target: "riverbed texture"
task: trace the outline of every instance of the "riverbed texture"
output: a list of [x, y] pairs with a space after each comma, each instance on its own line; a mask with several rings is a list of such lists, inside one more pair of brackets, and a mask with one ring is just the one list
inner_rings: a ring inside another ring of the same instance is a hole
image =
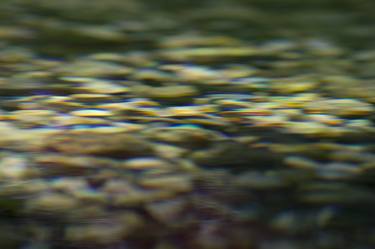
[[298, 0], [211, 1], [63, 0], [3, 0], [0, 4], [0, 249], [375, 249], [375, 22], [373, 1]]

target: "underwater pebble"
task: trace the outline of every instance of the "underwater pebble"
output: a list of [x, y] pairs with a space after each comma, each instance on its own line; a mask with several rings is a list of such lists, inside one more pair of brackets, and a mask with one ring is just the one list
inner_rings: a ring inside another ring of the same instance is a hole
[[181, 217], [182, 213], [187, 207], [187, 203], [188, 202], [183, 199], [176, 199], [172, 200], [168, 200], [157, 202], [151, 203], [147, 205], [146, 206], [146, 210], [157, 220], [166, 224], [172, 224]]
[[349, 131], [342, 128], [340, 128], [330, 127], [324, 124], [315, 122], [308, 121], [292, 122], [288, 121], [285, 125], [286, 130], [291, 133], [305, 135], [305, 136], [324, 137], [339, 137], [339, 136], [348, 132]]
[[80, 154], [104, 156], [122, 157], [122, 158], [134, 156], [145, 156], [153, 154], [153, 150], [151, 144], [144, 139], [135, 135], [120, 133], [115, 136], [109, 136], [104, 134], [89, 132], [80, 132], [77, 134], [71, 133], [63, 133], [50, 137], [48, 141], [46, 141], [45, 148], [54, 150], [59, 152], [75, 154]]
[[107, 117], [112, 115], [112, 113], [108, 111], [104, 110], [94, 109], [83, 109], [75, 111], [69, 113], [72, 115], [82, 117]]
[[285, 157], [284, 163], [290, 167], [301, 169], [312, 170], [316, 169], [319, 165], [319, 164], [313, 161], [308, 159], [309, 158], [304, 158], [296, 156], [290, 156], [286, 158]]
[[38, 169], [32, 167], [29, 163], [25, 158], [19, 157], [13, 156], [15, 157], [10, 157], [2, 158], [0, 161], [0, 177], [3, 181], [16, 180], [29, 179], [27, 178], [37, 177], [39, 174]]
[[223, 59], [228, 58], [239, 58], [255, 56], [263, 53], [263, 52], [252, 47], [224, 47], [226, 48], [220, 47], [214, 47], [210, 48], [191, 48], [177, 49], [163, 50], [159, 53], [161, 57], [169, 60], [178, 61], [188, 61], [203, 62]]
[[73, 193], [76, 191], [87, 188], [88, 186], [85, 180], [84, 179], [76, 178], [60, 178], [58, 179], [54, 179], [52, 183], [50, 184], [51, 188], [57, 191], [63, 191], [67, 193]]
[[74, 198], [68, 196], [68, 195], [56, 193], [44, 193], [32, 199], [27, 202], [27, 209], [31, 211], [42, 212], [46, 212], [47, 214], [52, 213], [62, 213], [69, 212], [75, 209], [76, 208], [78, 208], [79, 204]]
[[331, 114], [339, 116], [365, 116], [370, 114], [375, 111], [373, 106], [365, 102], [359, 100], [351, 99], [327, 99], [329, 100], [324, 100], [313, 102], [305, 106], [305, 111], [309, 113], [324, 113]]
[[143, 190], [135, 190], [135, 191], [120, 195], [115, 195], [113, 198], [113, 205], [117, 207], [138, 207], [148, 203], [151, 203], [157, 201], [170, 199], [175, 197], [176, 193], [175, 191], [169, 190], [151, 190], [147, 191]]
[[278, 188], [284, 186], [286, 183], [280, 178], [274, 175], [270, 174], [263, 174], [255, 172], [248, 172], [236, 177], [233, 184], [236, 186], [243, 188], [259, 189]]
[[184, 85], [176, 85], [166, 86], [152, 87], [143, 85], [141, 86], [136, 86], [131, 88], [132, 92], [133, 92], [143, 97], [155, 98], [164, 99], [174, 99], [184, 97], [189, 97], [198, 95], [198, 88], [197, 90], [194, 86]]
[[185, 35], [180, 35], [168, 37], [160, 41], [160, 46], [162, 47], [171, 48], [175, 48], [182, 47], [180, 48], [199, 46], [228, 46], [237, 44], [239, 41], [231, 37], [225, 36], [201, 36], [194, 34], [189, 34]]
[[65, 231], [65, 236], [64, 236], [67, 241], [74, 242], [86, 243], [91, 244], [99, 244], [103, 245], [107, 244], [114, 243], [121, 240], [123, 236], [123, 229], [122, 225], [116, 224], [103, 224], [97, 223], [99, 224], [80, 225], [72, 226], [68, 226]]
[[127, 93], [130, 91], [127, 87], [112, 83], [107, 81], [101, 80], [92, 79], [91, 81], [83, 83], [81, 85], [74, 88], [78, 93], [86, 93], [97, 94], [122, 94]]
[[157, 169], [162, 169], [171, 168], [172, 166], [171, 164], [165, 161], [155, 158], [138, 158], [134, 159], [131, 159], [124, 162], [121, 165], [122, 168], [130, 169], [135, 170]]
[[271, 85], [271, 90], [277, 93], [282, 94], [288, 94], [305, 92], [310, 91], [314, 89], [318, 86], [318, 83], [316, 82], [286, 82], [280, 81], [279, 83], [276, 79], [276, 82]]
[[169, 159], [175, 159], [180, 158], [184, 155], [188, 153], [188, 150], [177, 146], [167, 144], [163, 144], [159, 143], [155, 146], [155, 154], [162, 158]]
[[11, 113], [12, 114], [8, 116], [8, 119], [14, 120], [21, 124], [21, 126], [30, 128], [39, 126], [50, 125], [51, 123], [51, 119], [55, 117], [57, 114], [56, 112], [49, 110], [19, 110]]
[[162, 66], [164, 70], [172, 71], [176, 73], [178, 78], [184, 81], [196, 82], [209, 80], [218, 79], [223, 76], [220, 72], [221, 71], [217, 71], [201, 66], [191, 66], [171, 65]]
[[70, 95], [71, 98], [78, 101], [83, 102], [94, 103], [103, 101], [107, 101], [113, 99], [113, 96], [109, 94], [90, 93], [83, 93], [81, 94], [74, 94]]
[[81, 61], [77, 60], [67, 65], [60, 66], [62, 67], [56, 69], [57, 73], [63, 77], [67, 76], [72, 77], [72, 76], [79, 77], [97, 77], [114, 75], [120, 76], [129, 75], [132, 71], [130, 68], [113, 63], [108, 62], [90, 61], [89, 60], [85, 61]]
[[189, 145], [203, 145], [215, 141], [219, 141], [225, 138], [224, 136], [217, 132], [211, 131], [207, 129], [204, 129], [192, 126], [182, 126], [178, 127], [174, 127], [162, 128], [150, 129], [145, 131], [145, 135], [159, 141], [179, 145], [177, 144], [182, 144], [186, 146]]
[[193, 190], [193, 185], [191, 177], [187, 175], [166, 175], [164, 176], [144, 178], [139, 181], [139, 184], [143, 187], [153, 189], [169, 190], [171, 191], [180, 193], [181, 192], [189, 192]]
[[311, 115], [306, 115], [306, 119], [313, 121], [319, 122], [328, 125], [333, 125], [331, 126], [342, 125], [344, 122], [344, 120], [332, 115], [322, 114], [309, 114]]

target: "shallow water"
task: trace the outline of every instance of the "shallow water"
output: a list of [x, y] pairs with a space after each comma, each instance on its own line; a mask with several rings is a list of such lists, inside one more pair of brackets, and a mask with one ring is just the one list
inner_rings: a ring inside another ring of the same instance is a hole
[[375, 91], [374, 2], [369, 0], [325, 1], [270, 0], [236, 1], [192, 1], [80, 0], [46, 1], [9, 0], [0, 2], [0, 248], [9, 249], [243, 249], [371, 249], [375, 247], [375, 220], [373, 216], [375, 205]]

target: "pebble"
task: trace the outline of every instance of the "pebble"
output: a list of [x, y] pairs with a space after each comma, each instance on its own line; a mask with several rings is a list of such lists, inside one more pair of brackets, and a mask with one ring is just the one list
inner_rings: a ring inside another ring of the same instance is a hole
[[0, 177], [3, 181], [18, 180], [24, 180], [29, 179], [31, 178], [36, 177], [40, 174], [36, 168], [31, 167], [25, 158], [15, 156], [13, 157], [6, 157], [1, 159], [0, 162]]
[[50, 192], [52, 193], [43, 193], [38, 196], [33, 198], [33, 199], [27, 201], [27, 209], [29, 210], [43, 213], [44, 211], [46, 214], [53, 213], [65, 213], [70, 212], [79, 206], [79, 202], [73, 198], [68, 196], [68, 195], [57, 193]]
[[99, 165], [109, 167], [113, 167], [117, 164], [109, 159], [102, 159], [90, 157], [69, 155], [69, 156], [56, 153], [48, 153], [44, 154], [39, 154], [34, 156], [34, 160], [38, 165], [46, 167], [45, 170], [55, 167], [57, 171], [59, 169], [66, 172], [69, 172], [69, 170], [77, 170], [81, 169], [82, 170], [94, 168], [98, 167]]
[[[52, 119], [53, 124], [58, 127], [66, 127], [84, 125], [90, 126], [101, 125], [107, 125], [111, 124], [106, 120], [99, 117], [87, 117], [77, 116], [66, 114], [68, 115], [63, 115], [57, 116], [53, 118]], [[81, 110], [77, 110], [78, 113]]]
[[183, 97], [189, 97], [198, 95], [198, 88], [197, 90], [194, 86], [182, 85], [174, 85], [168, 86], [152, 87], [143, 85], [143, 86], [132, 87], [132, 91], [134, 92], [142, 97], [156, 98], [163, 99], [177, 99]]
[[311, 91], [318, 87], [318, 83], [316, 82], [302, 82], [304, 81], [291, 82], [277, 81], [271, 85], [271, 90], [279, 94], [286, 94], [301, 93]]
[[193, 190], [193, 185], [192, 180], [189, 176], [185, 175], [165, 175], [167, 176], [163, 176], [147, 178], [141, 179], [139, 182], [140, 186], [144, 187], [145, 188], [154, 189], [167, 190], [179, 193], [189, 192]]
[[78, 132], [77, 134], [65, 132], [51, 137], [46, 141], [45, 148], [48, 150], [53, 150], [59, 152], [73, 154], [93, 155], [102, 156], [111, 156], [115, 158], [122, 158], [136, 156], [144, 156], [151, 155], [153, 151], [152, 145], [142, 138], [134, 135], [121, 133], [111, 136], [104, 134], [92, 132]]
[[130, 92], [128, 87], [112, 83], [108, 81], [102, 80], [92, 79], [91, 81], [83, 83], [81, 85], [74, 88], [77, 92], [81, 93], [102, 94], [122, 94]]
[[81, 189], [86, 189], [88, 186], [85, 180], [81, 178], [70, 178], [64, 177], [66, 178], [62, 178], [54, 179], [50, 184], [51, 188], [57, 191], [62, 191], [68, 193], [73, 193], [76, 191], [83, 190]]
[[85, 106], [85, 105], [81, 103], [74, 102], [70, 101], [72, 100], [70, 97], [66, 96], [52, 96], [54, 97], [49, 97], [48, 99], [41, 101], [41, 103], [40, 104], [53, 110], [61, 112], [66, 112], [74, 110], [78, 110], [86, 107]]
[[155, 147], [155, 154], [161, 158], [168, 159], [177, 159], [183, 157], [184, 155], [188, 154], [189, 151], [188, 150], [177, 146], [166, 144], [158, 143]]
[[347, 116], [365, 116], [370, 114], [374, 112], [375, 110], [372, 105], [362, 101], [353, 99], [328, 99], [326, 100], [316, 101], [309, 104], [305, 106], [305, 111], [309, 113], [317, 113], [315, 114], [324, 113], [329, 114], [346, 117]]
[[291, 133], [305, 135], [305, 136], [322, 137], [338, 137], [348, 132], [348, 130], [343, 129], [345, 128], [340, 128], [330, 127], [324, 124], [315, 122], [307, 121], [293, 122], [289, 121], [284, 125], [287, 131]]
[[170, 48], [181, 48], [201, 46], [228, 46], [237, 44], [241, 43], [239, 41], [231, 37], [225, 36], [201, 36], [194, 34], [189, 34], [187, 35], [181, 35], [169, 37], [165, 38], [166, 39], [161, 40], [160, 45], [161, 47]]
[[101, 191], [107, 194], [125, 194], [135, 192], [135, 187], [129, 182], [125, 180], [115, 179], [109, 179], [103, 186], [101, 189]]
[[148, 80], [162, 82], [170, 82], [175, 80], [175, 78], [174, 76], [163, 71], [161, 71], [153, 69], [142, 69], [134, 72], [131, 77], [135, 80]]
[[275, 115], [271, 116], [264, 116], [246, 117], [250, 124], [255, 126], [256, 127], [283, 127], [287, 125], [287, 117], [280, 115]]
[[151, 215], [153, 217], [160, 222], [165, 223], [163, 224], [175, 225], [175, 220], [180, 220], [184, 210], [188, 207], [188, 204], [186, 200], [182, 199], [174, 199], [172, 200], [168, 200], [151, 203], [150, 203], [146, 205], [146, 209]]
[[33, 32], [27, 29], [23, 29], [19, 27], [15, 27], [1, 26], [0, 29], [0, 38], [3, 39], [20, 39], [18, 38], [25, 39], [30, 38], [33, 34]]
[[69, 114], [80, 117], [108, 117], [112, 115], [112, 114], [110, 111], [97, 109], [82, 109], [74, 111], [73, 111], [69, 113]]
[[123, 42], [127, 40], [127, 36], [124, 33], [109, 26], [89, 25], [91, 26], [78, 26], [74, 28], [74, 31], [81, 36], [86, 37], [89, 39], [95, 39], [107, 41], [114, 41], [118, 42], [122, 41]]
[[123, 162], [120, 167], [122, 168], [134, 170], [138, 170], [157, 169], [167, 169], [172, 167], [172, 166], [169, 162], [165, 161], [155, 158], [137, 158], [133, 159], [130, 159]]
[[239, 65], [232, 65], [234, 66], [226, 67], [226, 68], [219, 71], [221, 76], [222, 74], [224, 78], [231, 79], [239, 79], [247, 77], [254, 75], [257, 71], [257, 69], [252, 67]]
[[72, 194], [75, 198], [84, 203], [88, 203], [92, 204], [95, 203], [103, 205], [107, 205], [109, 203], [109, 199], [102, 193], [100, 193], [91, 189], [82, 189], [80, 190], [75, 190]]
[[300, 200], [305, 203], [325, 205], [334, 204], [347, 204], [362, 203], [371, 200], [373, 201], [374, 196], [370, 192], [356, 188], [351, 189], [344, 185], [337, 184], [333, 184], [332, 187], [322, 185], [320, 189], [313, 191], [308, 191], [300, 196]]
[[89, 206], [83, 206], [71, 213], [67, 214], [67, 219], [72, 220], [76, 221], [74, 222], [79, 222], [86, 223], [91, 220], [96, 219], [102, 219], [109, 216], [108, 213], [102, 206], [94, 204], [91, 202]]
[[324, 84], [323, 88], [333, 96], [340, 98], [351, 98], [360, 99], [367, 102], [374, 104], [375, 102], [375, 87], [372, 81], [370, 79], [369, 81], [361, 79], [357, 79], [356, 77], [351, 76], [341, 72], [339, 73], [343, 75], [328, 76], [322, 80]]
[[216, 71], [208, 68], [209, 67], [197, 66], [191, 66], [171, 65], [167, 65], [162, 67], [164, 68], [162, 69], [175, 72], [177, 75], [177, 77], [183, 81], [196, 82], [205, 82], [203, 81], [218, 79], [223, 76], [220, 71]]
[[8, 117], [8, 119], [14, 120], [18, 122], [23, 126], [30, 127], [28, 128], [34, 127], [48, 125], [51, 123], [51, 118], [55, 117], [58, 114], [54, 111], [50, 110], [19, 110], [17, 111], [13, 111]]
[[284, 162], [287, 166], [300, 169], [313, 170], [317, 169], [318, 166], [319, 168], [319, 164], [313, 161], [308, 159], [309, 158], [304, 158], [296, 156], [290, 156], [286, 158], [285, 158]]
[[318, 175], [324, 179], [330, 180], [345, 179], [353, 177], [361, 173], [361, 168], [357, 166], [352, 164], [335, 162], [336, 163], [331, 163], [323, 165], [318, 169]]
[[74, 76], [75, 77], [95, 77], [116, 76], [124, 76], [129, 74], [133, 71], [130, 68], [113, 63], [109, 62], [89, 61], [91, 60], [83, 61], [78, 60], [71, 63], [67, 65], [65, 64], [55, 70], [62, 77], [68, 76], [70, 77]]
[[89, 55], [88, 58], [96, 61], [104, 61], [117, 62], [121, 62], [125, 60], [125, 56], [124, 56], [120, 54], [108, 52], [100, 52], [98, 53], [94, 53]]
[[180, 107], [170, 107], [166, 108], [163, 116], [170, 117], [199, 117], [204, 116], [204, 114], [200, 109], [199, 107], [186, 106], [182, 106]]
[[202, 146], [210, 143], [214, 141], [218, 141], [226, 138], [223, 135], [217, 132], [211, 131], [207, 129], [204, 129], [193, 126], [176, 126], [178, 127], [157, 128], [153, 129], [145, 130], [145, 135], [158, 141], [178, 145], [180, 144], [186, 146]]
[[164, 50], [160, 51], [160, 57], [166, 59], [179, 62], [187, 61], [202, 62], [213, 61], [222, 59], [235, 58], [244, 58], [259, 55], [263, 52], [252, 47], [219, 47], [221, 48], [212, 47], [210, 48], [192, 48], [174, 49]]
[[247, 172], [235, 178], [233, 184], [238, 187], [242, 188], [257, 189], [269, 189], [282, 187], [288, 184], [284, 182], [281, 178], [276, 176], [269, 173], [263, 174], [255, 172]]
[[117, 207], [137, 207], [142, 206], [148, 203], [151, 203], [156, 201], [167, 200], [175, 197], [176, 193], [176, 191], [163, 189], [164, 190], [138, 190], [124, 194], [120, 195], [117, 195], [113, 197], [113, 205]]
[[333, 126], [342, 125], [344, 124], [344, 120], [332, 115], [322, 114], [309, 114], [311, 115], [306, 115], [306, 119], [309, 120], [318, 122], [324, 124]]
[[111, 100], [113, 97], [112, 95], [108, 94], [90, 93], [83, 93], [81, 94], [73, 94], [68, 97], [70, 97], [75, 100], [81, 102], [95, 103], [105, 101]]
[[99, 224], [77, 225], [73, 226], [69, 226], [66, 228], [64, 237], [67, 241], [74, 242], [89, 244], [103, 245], [115, 243], [122, 240], [123, 234], [123, 226], [119, 224], [103, 224], [97, 223]]

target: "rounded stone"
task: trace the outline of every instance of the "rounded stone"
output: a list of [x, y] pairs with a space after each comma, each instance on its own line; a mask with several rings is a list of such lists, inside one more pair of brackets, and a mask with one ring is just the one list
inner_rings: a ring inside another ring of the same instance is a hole
[[118, 158], [122, 158], [138, 156], [147, 156], [153, 154], [153, 149], [151, 144], [144, 139], [138, 136], [130, 134], [122, 133], [115, 134], [114, 136], [110, 136], [104, 133], [104, 134], [86, 131], [87, 132], [64, 132], [50, 137], [46, 142], [45, 147], [46, 149], [64, 153], [77, 154], [82, 154], [102, 156], [108, 156]]
[[110, 111], [97, 109], [82, 109], [78, 110], [70, 112], [71, 115], [82, 117], [107, 117], [112, 115], [112, 113]]
[[351, 99], [327, 99], [324, 100], [312, 102], [305, 106], [305, 111], [309, 113], [315, 113], [317, 114], [321, 113], [325, 113], [340, 116], [365, 116], [370, 114], [374, 112], [375, 108], [370, 104], [359, 100]]
[[193, 185], [191, 177], [183, 175], [164, 175], [166, 176], [150, 177], [141, 179], [139, 182], [140, 185], [145, 188], [155, 189], [168, 190], [174, 192], [188, 192], [192, 191], [193, 187]]
[[169, 163], [165, 161], [155, 158], [137, 158], [133, 159], [130, 159], [123, 162], [120, 167], [123, 168], [135, 170], [139, 170], [156, 169], [167, 169], [172, 167], [173, 166]]
[[60, 213], [69, 212], [73, 210], [79, 206], [79, 205], [78, 201], [74, 199], [74, 198], [67, 195], [58, 193], [52, 193], [44, 193], [28, 201], [26, 205], [27, 209], [33, 211], [51, 213]]

